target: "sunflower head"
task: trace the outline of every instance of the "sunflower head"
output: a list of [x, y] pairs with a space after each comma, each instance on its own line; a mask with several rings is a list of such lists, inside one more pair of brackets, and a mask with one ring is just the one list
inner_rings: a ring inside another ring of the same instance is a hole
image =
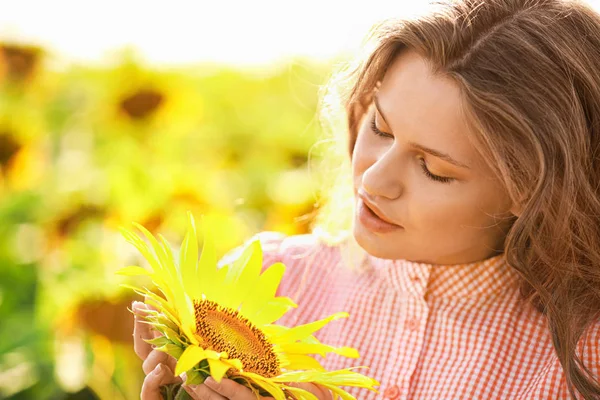
[[335, 319], [348, 317], [347, 313], [336, 313], [326, 318], [303, 325], [288, 328], [274, 323], [296, 305], [291, 299], [275, 295], [286, 268], [282, 263], [275, 263], [263, 271], [261, 246], [258, 240], [249, 243], [231, 264], [219, 267], [210, 233], [205, 231], [202, 252], [199, 251], [195, 222], [190, 212], [188, 230], [176, 259], [167, 241], [159, 234], [157, 239], [141, 225], [136, 224], [146, 240], [126, 229], [121, 230], [126, 239], [138, 249], [148, 262], [150, 269], [134, 266], [126, 267], [118, 272], [124, 275], [148, 275], [158, 290], [158, 294], [145, 287], [126, 286], [145, 296], [147, 302], [155, 309], [147, 311], [144, 319], [163, 335], [148, 342], [177, 359], [175, 375], [186, 372], [188, 384], [202, 383], [209, 375], [219, 382], [224, 376], [244, 384], [257, 393], [266, 393], [278, 400], [282, 400], [291, 395], [299, 399], [314, 399], [311, 394], [301, 389], [289, 386], [289, 382], [307, 382], [318, 383], [345, 399], [354, 398], [338, 386], [357, 386], [375, 390], [376, 381], [350, 369], [326, 372], [314, 356], [332, 353], [354, 358], [358, 357], [356, 350], [346, 347], [334, 347], [321, 343], [313, 334]]

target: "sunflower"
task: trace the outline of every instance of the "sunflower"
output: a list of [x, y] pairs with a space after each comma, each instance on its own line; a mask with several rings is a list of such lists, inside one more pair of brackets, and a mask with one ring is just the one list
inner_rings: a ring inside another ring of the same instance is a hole
[[148, 342], [177, 359], [175, 375], [186, 372], [186, 384], [200, 384], [210, 375], [219, 383], [224, 376], [252, 389], [254, 393], [271, 396], [276, 400], [291, 398], [312, 400], [317, 398], [307, 391], [288, 384], [303, 382], [316, 383], [329, 390], [335, 399], [356, 399], [339, 386], [354, 386], [376, 391], [374, 387], [378, 382], [349, 368], [327, 372], [313, 355], [333, 353], [352, 358], [358, 358], [358, 351], [348, 347], [334, 347], [320, 342], [313, 334], [333, 320], [348, 317], [347, 313], [341, 312], [307, 324], [289, 327], [273, 323], [297, 305], [289, 298], [276, 296], [276, 292], [285, 271], [285, 264], [274, 263], [262, 273], [262, 250], [258, 239], [248, 244], [234, 261], [219, 268], [213, 243], [206, 229], [200, 258], [194, 217], [189, 213], [188, 229], [177, 262], [167, 241], [160, 235], [156, 238], [140, 224], [134, 224], [145, 236], [149, 244], [139, 236], [121, 227], [121, 231], [127, 241], [134, 245], [149, 262], [152, 271], [138, 266], [131, 266], [121, 269], [118, 273], [129, 276], [149, 275], [162, 296], [146, 288], [123, 285], [143, 295], [155, 309], [147, 312], [144, 319], [163, 335]]

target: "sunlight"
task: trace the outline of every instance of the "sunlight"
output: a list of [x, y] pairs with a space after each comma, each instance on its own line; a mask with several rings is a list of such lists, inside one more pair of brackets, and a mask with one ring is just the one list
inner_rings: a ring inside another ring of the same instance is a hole
[[209, 2], [178, 0], [167, 2], [132, 0], [128, 1], [110, 0], [99, 2], [83, 2], [75, 0], [59, 0], [52, 2], [22, 0], [5, 4], [0, 15], [0, 40], [25, 42], [38, 44], [64, 59], [87, 63], [107, 61], [117, 51], [126, 47], [133, 49], [147, 63], [167, 65], [207, 62], [242, 64], [265, 64], [292, 56], [307, 56], [324, 59], [356, 48], [372, 24], [384, 18], [413, 13], [427, 5], [426, 1], [402, 1], [376, 0], [371, 3], [309, 0], [295, 3], [271, 0], [224, 2]]

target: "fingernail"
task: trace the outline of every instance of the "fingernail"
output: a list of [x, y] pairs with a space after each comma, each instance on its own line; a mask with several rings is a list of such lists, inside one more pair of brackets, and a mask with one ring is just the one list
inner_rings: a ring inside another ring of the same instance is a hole
[[157, 375], [161, 375], [164, 371], [164, 369], [162, 363], [159, 363], [155, 368], [155, 370], [154, 370]]
[[206, 378], [204, 382], [207, 385], [213, 387], [217, 385], [217, 383], [212, 376], [210, 376]]
[[198, 385], [189, 385], [183, 384], [182, 386], [186, 392], [190, 394], [191, 395], [195, 393], [197, 386]]
[[187, 374], [184, 372], [180, 374], [179, 377], [181, 378], [183, 382], [186, 382], [187, 378]]

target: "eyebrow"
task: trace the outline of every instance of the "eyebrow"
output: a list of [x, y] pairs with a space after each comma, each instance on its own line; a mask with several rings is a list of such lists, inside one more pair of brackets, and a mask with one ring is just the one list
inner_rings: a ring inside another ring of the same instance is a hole
[[[462, 163], [456, 160], [449, 155], [440, 151], [426, 147], [415, 142], [409, 142], [408, 144], [412, 147], [420, 150], [427, 153], [444, 160], [450, 163], [463, 168], [470, 169], [468, 165]], [[381, 110], [381, 106], [379, 104], [377, 96], [375, 94], [374, 101], [375, 107], [385, 123], [389, 128], [390, 125], [386, 120]]]

